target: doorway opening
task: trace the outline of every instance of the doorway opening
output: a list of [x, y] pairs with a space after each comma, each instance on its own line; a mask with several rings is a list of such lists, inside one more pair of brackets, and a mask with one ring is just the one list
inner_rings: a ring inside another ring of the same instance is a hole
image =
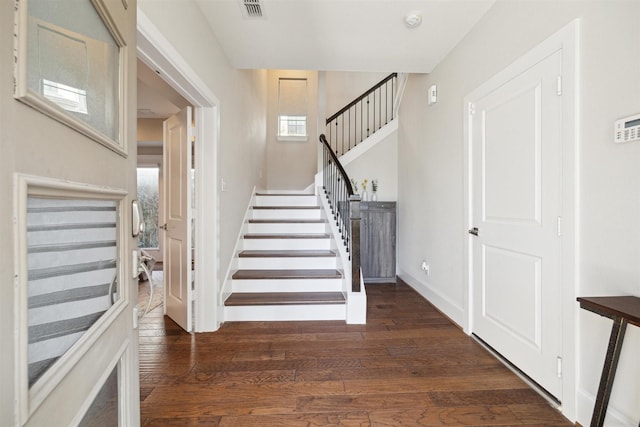
[[[191, 303], [194, 315], [192, 319], [190, 331], [196, 332], [215, 331], [220, 325], [218, 313], [220, 313], [218, 290], [220, 281], [219, 266], [216, 238], [219, 227], [217, 209], [217, 144], [219, 132], [219, 102], [217, 98], [158, 29], [153, 25], [142, 11], [138, 10], [137, 29], [137, 52], [139, 61], [158, 77], [161, 83], [170, 87], [172, 91], [185, 101], [187, 105], [173, 104], [183, 109], [188, 105], [193, 106], [193, 128], [195, 140], [193, 150], [197, 155], [193, 157], [193, 181], [195, 185], [192, 189], [193, 198], [197, 204], [197, 209], [189, 209], [189, 220], [192, 224], [193, 260], [193, 297]], [[163, 218], [158, 222], [163, 225], [167, 222]], [[162, 245], [162, 233], [160, 233], [160, 245]]]
[[144, 232], [139, 236], [138, 244], [144, 264], [151, 274], [151, 278], [146, 272], [140, 273], [138, 289], [138, 304], [144, 314], [162, 306], [164, 299], [163, 251], [161, 245], [160, 221], [162, 208], [161, 203], [161, 182], [162, 176], [160, 164], [139, 162], [137, 170], [137, 196], [144, 224]]

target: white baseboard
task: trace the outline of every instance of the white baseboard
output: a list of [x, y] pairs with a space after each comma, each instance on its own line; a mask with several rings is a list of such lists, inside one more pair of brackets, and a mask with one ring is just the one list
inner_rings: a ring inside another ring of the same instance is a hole
[[[577, 422], [584, 426], [588, 426], [590, 424], [596, 397], [595, 395], [583, 389], [578, 389], [577, 396]], [[610, 404], [607, 409], [605, 421], [604, 425], [607, 427], [637, 427], [640, 421], [632, 419], [618, 410]]]
[[446, 297], [436, 291], [426, 283], [419, 280], [403, 271], [399, 271], [397, 276], [404, 281], [432, 304], [452, 321], [462, 328], [464, 320], [464, 309], [455, 304]]

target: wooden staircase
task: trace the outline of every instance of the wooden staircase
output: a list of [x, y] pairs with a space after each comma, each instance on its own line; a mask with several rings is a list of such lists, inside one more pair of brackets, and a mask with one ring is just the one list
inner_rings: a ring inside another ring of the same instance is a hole
[[329, 320], [346, 320], [346, 303], [343, 291], [343, 272], [338, 268], [339, 260], [324, 212], [316, 195], [306, 194], [256, 194], [245, 234], [242, 239], [236, 262], [237, 268], [231, 279], [231, 294], [225, 302], [224, 315], [225, 321]]

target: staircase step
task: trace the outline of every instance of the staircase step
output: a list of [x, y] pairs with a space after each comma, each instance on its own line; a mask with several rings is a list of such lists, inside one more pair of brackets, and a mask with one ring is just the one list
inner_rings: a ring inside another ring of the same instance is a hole
[[321, 220], [312, 220], [313, 222], [308, 221], [304, 222], [293, 222], [289, 221], [271, 222], [248, 222], [247, 232], [251, 234], [296, 234], [327, 233], [328, 229], [328, 224]]
[[319, 279], [262, 279], [237, 279], [231, 281], [231, 289], [233, 293], [251, 293], [274, 292], [342, 292], [343, 288], [343, 278]]
[[239, 258], [260, 257], [280, 257], [284, 258], [293, 257], [334, 257], [337, 255], [335, 251], [329, 250], [246, 250], [239, 253]]
[[320, 224], [328, 222], [323, 219], [249, 219], [248, 222], [252, 224]]
[[330, 250], [332, 242], [330, 238], [326, 237], [310, 237], [306, 238], [300, 237], [285, 237], [282, 235], [268, 235], [269, 237], [262, 235], [250, 235], [242, 240], [242, 250]]
[[271, 306], [294, 305], [315, 305], [344, 304], [345, 300], [342, 292], [276, 292], [272, 293], [233, 293], [225, 302], [225, 306]]
[[297, 209], [302, 210], [318, 210], [321, 208], [320, 207], [316, 205], [310, 206], [306, 206], [284, 205], [282, 206], [253, 206], [254, 211], [255, 210], [295, 210]]
[[255, 204], [260, 207], [277, 206], [285, 206], [308, 207], [317, 206], [319, 205], [317, 196], [312, 194], [304, 195], [278, 194], [257, 194], [255, 198]]
[[313, 197], [317, 195], [310, 193], [268, 193], [258, 192], [257, 191], [256, 196], [270, 196], [274, 197], [281, 196], [293, 196], [298, 197], [296, 196], [307, 197]]
[[[302, 250], [298, 251], [286, 250], [254, 250], [250, 251], [244, 251], [239, 254], [237, 268], [243, 270], [293, 270], [310, 269], [314, 270], [323, 269], [336, 269], [338, 259], [335, 253], [329, 250]], [[327, 255], [322, 254], [327, 252]]]
[[318, 220], [322, 219], [322, 210], [317, 207], [293, 207], [289, 206], [285, 207], [276, 207], [254, 206], [251, 213], [251, 219], [256, 220]]
[[249, 233], [244, 235], [244, 239], [326, 239], [330, 238], [330, 235], [325, 233], [280, 233], [276, 234], [260, 233]]
[[262, 269], [258, 270], [238, 270], [233, 274], [232, 279], [237, 280], [245, 279], [249, 280], [262, 279], [324, 279], [341, 278], [342, 276], [340, 271], [333, 269], [307, 269], [285, 270], [279, 270]]

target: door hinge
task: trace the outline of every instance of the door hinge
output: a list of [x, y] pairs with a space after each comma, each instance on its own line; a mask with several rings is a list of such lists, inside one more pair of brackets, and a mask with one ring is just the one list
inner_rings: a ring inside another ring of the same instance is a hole
[[563, 91], [562, 82], [562, 76], [557, 76], [556, 89], [556, 94], [559, 96], [561, 96]]
[[469, 113], [470, 115], [474, 115], [475, 113], [475, 104], [471, 103], [469, 103]]
[[562, 235], [562, 217], [558, 216], [560, 217], [557, 217], [557, 233], [558, 237], [561, 237]]
[[558, 378], [562, 378], [562, 359], [559, 355], [557, 358], [556, 374]]

